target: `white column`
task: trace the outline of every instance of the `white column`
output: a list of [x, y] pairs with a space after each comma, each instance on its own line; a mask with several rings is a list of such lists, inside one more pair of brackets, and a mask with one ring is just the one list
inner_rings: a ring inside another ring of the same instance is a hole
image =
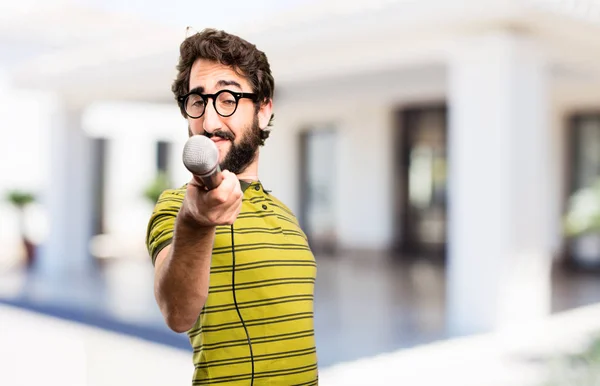
[[182, 158], [183, 149], [188, 138], [187, 133], [182, 130], [176, 139], [171, 140], [171, 149], [169, 171], [174, 189], [177, 188], [190, 181], [191, 175], [189, 171], [184, 166]]
[[393, 234], [393, 223], [394, 217], [392, 193], [393, 173], [393, 157], [394, 145], [391, 139], [393, 127], [392, 114], [388, 108], [360, 105], [354, 114], [348, 112], [346, 119], [338, 129], [337, 170], [337, 224], [340, 246], [347, 249], [384, 250], [391, 245]]
[[520, 326], [538, 320], [548, 314], [550, 305], [549, 207], [548, 202], [550, 164], [548, 160], [550, 129], [548, 123], [548, 76], [543, 55], [533, 41], [506, 33], [496, 33], [467, 40], [452, 52], [449, 70], [450, 135], [449, 200], [448, 326], [451, 333], [467, 334]]
[[[0, 270], [7, 266], [19, 263], [23, 253], [19, 232], [19, 219], [17, 210], [6, 200], [5, 195], [12, 189], [20, 188], [19, 179], [28, 176], [22, 172], [21, 167], [15, 168], [15, 159], [19, 154], [19, 145], [23, 145], [22, 141], [24, 129], [18, 130], [14, 127], [18, 120], [18, 113], [27, 114], [27, 109], [23, 108], [15, 114], [13, 111], [19, 107], [18, 101], [15, 95], [15, 90], [11, 89], [9, 78], [5, 69], [0, 66], [0, 126], [3, 139], [0, 143], [0, 174], [0, 191], [4, 195], [0, 200], [0, 217], [2, 221], [0, 228], [0, 242], [3, 247], [3, 252], [0, 256]], [[17, 161], [23, 161], [22, 157]]]
[[92, 155], [92, 141], [81, 129], [81, 110], [69, 108], [57, 103], [50, 120], [49, 152], [47, 184], [44, 190], [43, 204], [47, 207], [49, 218], [49, 236], [41, 249], [37, 268], [51, 274], [66, 275], [85, 270], [91, 266], [91, 256], [89, 252], [89, 241], [92, 235]]
[[145, 239], [146, 227], [155, 203], [146, 199], [143, 193], [156, 176], [156, 139], [130, 133], [109, 140], [107, 152], [106, 211], [106, 233], [111, 236], [113, 253], [125, 258], [137, 257], [146, 258]]

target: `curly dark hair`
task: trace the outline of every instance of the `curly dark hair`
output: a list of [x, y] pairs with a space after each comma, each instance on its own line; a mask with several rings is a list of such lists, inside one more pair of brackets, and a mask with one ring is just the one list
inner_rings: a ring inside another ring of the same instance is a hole
[[[172, 86], [172, 90], [176, 100], [189, 92], [189, 83], [191, 68], [196, 60], [203, 59], [219, 63], [226, 66], [230, 66], [235, 72], [249, 81], [253, 92], [257, 94], [257, 101], [255, 107], [257, 113], [262, 104], [273, 99], [274, 89], [274, 79], [271, 73], [269, 62], [264, 52], [257, 49], [255, 45], [237, 36], [218, 30], [208, 28], [185, 39], [180, 46], [180, 55], [177, 67], [178, 74]], [[269, 136], [269, 130], [261, 130], [261, 145]], [[183, 105], [179, 103], [182, 115], [187, 118]], [[268, 125], [272, 125], [274, 117], [272, 113]]]

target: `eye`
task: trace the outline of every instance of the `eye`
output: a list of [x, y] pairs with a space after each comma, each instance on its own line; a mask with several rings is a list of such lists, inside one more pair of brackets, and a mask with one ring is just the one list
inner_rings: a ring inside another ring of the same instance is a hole
[[187, 99], [187, 105], [196, 107], [198, 106], [202, 106], [204, 105], [204, 101], [202, 97], [200, 95], [194, 94], [190, 94]]

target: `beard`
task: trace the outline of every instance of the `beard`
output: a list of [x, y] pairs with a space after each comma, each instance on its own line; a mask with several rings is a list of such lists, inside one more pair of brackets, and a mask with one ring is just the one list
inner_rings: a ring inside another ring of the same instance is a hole
[[[235, 174], [240, 174], [255, 160], [261, 141], [261, 129], [260, 129], [257, 116], [255, 116], [251, 125], [243, 129], [241, 139], [236, 144], [236, 137], [231, 131], [217, 130], [211, 133], [205, 132], [202, 134], [209, 138], [214, 136], [231, 141], [231, 146], [228, 152], [219, 165], [221, 170], [227, 170]], [[191, 129], [189, 131], [191, 135]]]

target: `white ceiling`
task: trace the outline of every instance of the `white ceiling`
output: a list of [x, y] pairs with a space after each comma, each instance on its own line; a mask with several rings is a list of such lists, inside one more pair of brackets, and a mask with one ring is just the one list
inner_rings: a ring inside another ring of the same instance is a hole
[[255, 0], [251, 2], [243, 0], [213, 1], [172, 0], [168, 2], [156, 0], [49, 0], [8, 0], [0, 3], [0, 72], [8, 73], [16, 87], [39, 88], [58, 91], [70, 99], [76, 99], [83, 102], [100, 98], [157, 99], [169, 97], [170, 84], [174, 75], [179, 45], [186, 35], [186, 26], [199, 31], [206, 27], [215, 27], [234, 32], [276, 19], [273, 15], [282, 15], [314, 6], [315, 0]]
[[[14, 86], [55, 90], [72, 102], [85, 103], [100, 99], [128, 99], [161, 101], [171, 99], [170, 86], [175, 73], [179, 44], [185, 37], [186, 25], [199, 30], [205, 27], [215, 27], [241, 34], [267, 53], [279, 84], [302, 82], [320, 77], [376, 70], [384, 71], [388, 68], [403, 65], [417, 66], [423, 63], [444, 62], [450, 41], [463, 34], [477, 32], [479, 28], [510, 25], [514, 23], [528, 24], [535, 33], [549, 35], [554, 30], [552, 41], [566, 37], [560, 47], [574, 49], [570, 41], [583, 41], [585, 36], [598, 36], [598, 28], [590, 29], [596, 14], [595, 8], [569, 7], [556, 8], [569, 2], [554, 0], [371, 0], [230, 0], [225, 2], [192, 0], [5, 0], [0, 3], [0, 72], [7, 72]], [[600, 52], [594, 52], [595, 42], [583, 42], [578, 52], [584, 52], [587, 63], [600, 64]], [[569, 52], [568, 65], [580, 65], [577, 52]], [[557, 22], [563, 23], [568, 30], [556, 29]], [[556, 59], [561, 61], [562, 51], [556, 49]], [[573, 15], [565, 24], [565, 12]], [[559, 14], [549, 14], [548, 10], [558, 10]]]

